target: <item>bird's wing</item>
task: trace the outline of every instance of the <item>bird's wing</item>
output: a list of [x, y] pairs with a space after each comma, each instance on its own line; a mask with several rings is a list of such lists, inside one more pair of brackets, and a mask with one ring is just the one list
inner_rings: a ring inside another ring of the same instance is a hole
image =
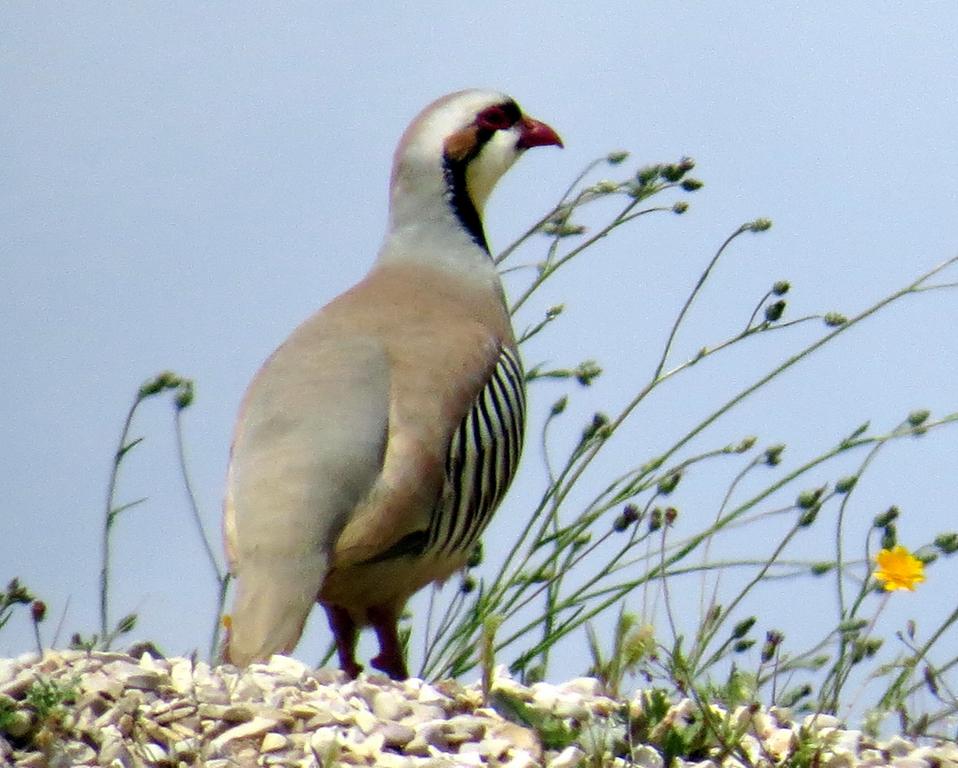
[[[392, 293], [405, 299], [389, 303], [396, 314], [390, 315], [401, 334], [382, 329], [390, 350], [392, 381], [389, 439], [382, 475], [374, 491], [353, 514], [336, 547], [335, 566], [339, 570], [400, 556], [442, 552], [445, 556], [471, 547], [507, 486], [518, 462], [524, 413], [522, 372], [504, 308], [497, 298], [486, 306], [471, 305], [468, 291], [456, 291], [450, 284], [430, 285], [431, 275], [422, 269], [411, 274], [400, 272], [377, 276], [379, 295]], [[411, 277], [427, 299], [406, 301]]]
[[353, 510], [368, 495], [382, 469], [389, 425], [390, 369], [387, 353], [378, 337], [339, 332], [320, 312], [298, 329], [265, 364], [252, 383], [243, 405], [231, 456], [224, 523], [229, 557], [237, 582], [227, 658], [240, 665], [293, 649], [329, 568], [332, 551]]

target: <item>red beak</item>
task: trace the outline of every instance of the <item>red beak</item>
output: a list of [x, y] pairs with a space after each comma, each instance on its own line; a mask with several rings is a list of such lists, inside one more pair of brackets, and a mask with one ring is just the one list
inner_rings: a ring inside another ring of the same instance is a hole
[[553, 145], [554, 146], [563, 147], [562, 140], [551, 126], [524, 115], [519, 122], [521, 129], [520, 137], [516, 147], [524, 150], [532, 147]]

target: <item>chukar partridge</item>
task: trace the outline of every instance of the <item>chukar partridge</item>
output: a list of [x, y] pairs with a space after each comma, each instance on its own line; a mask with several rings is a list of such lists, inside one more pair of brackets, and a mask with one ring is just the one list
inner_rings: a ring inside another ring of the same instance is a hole
[[406, 130], [396, 150], [391, 179], [388, 229], [377, 259], [365, 278], [305, 321], [268, 359], [251, 382], [242, 404], [232, 446], [224, 518], [227, 552], [236, 587], [225, 650], [225, 658], [240, 666], [294, 650], [314, 601], [323, 605], [333, 632], [342, 668], [352, 677], [362, 671], [354, 656], [358, 629], [371, 624], [381, 647], [371, 665], [397, 679], [409, 676], [397, 633], [397, 620], [409, 596], [431, 582], [441, 581], [463, 567], [515, 473], [521, 448], [525, 407], [523, 373], [502, 288], [483, 229], [482, 209], [497, 180], [527, 148], [563, 144], [554, 129], [524, 114], [513, 99], [491, 90], [468, 90], [450, 94], [427, 107]]

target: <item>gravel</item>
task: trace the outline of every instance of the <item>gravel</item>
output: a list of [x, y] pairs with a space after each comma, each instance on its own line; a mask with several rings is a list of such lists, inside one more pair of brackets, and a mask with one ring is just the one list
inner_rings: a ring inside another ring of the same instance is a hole
[[[184, 658], [157, 659], [146, 653], [137, 659], [118, 652], [53, 651], [0, 660], [0, 765], [33, 766], [37, 768], [173, 766], [232, 768], [239, 766], [288, 766], [303, 768], [348, 765], [400, 768], [458, 766], [520, 768], [572, 768], [589, 765], [665, 768], [665, 751], [671, 734], [690, 732], [699, 716], [691, 700], [680, 700], [652, 719], [646, 694], [622, 703], [606, 697], [596, 679], [578, 678], [559, 684], [521, 685], [497, 668], [491, 703], [484, 703], [480, 686], [447, 682], [430, 684], [414, 678], [400, 683], [373, 674], [351, 681], [338, 671], [311, 668], [292, 658], [275, 655], [269, 663], [240, 670], [228, 665], [214, 667]], [[919, 745], [898, 736], [879, 743], [827, 715], [794, 719], [787, 710], [739, 708], [730, 713], [712, 706], [716, 721], [740, 730], [739, 750], [725, 755], [715, 746], [697, 749], [697, 760], [676, 759], [671, 765], [704, 768], [806, 764], [823, 768], [890, 766], [897, 768], [958, 768], [958, 746], [952, 742]], [[640, 723], [649, 744], [633, 743]]]

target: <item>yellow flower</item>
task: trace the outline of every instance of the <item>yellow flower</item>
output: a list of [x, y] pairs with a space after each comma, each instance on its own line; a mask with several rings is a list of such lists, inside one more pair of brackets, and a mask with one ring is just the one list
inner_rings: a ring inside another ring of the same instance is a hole
[[916, 585], [925, 581], [924, 563], [913, 555], [906, 547], [899, 545], [891, 549], [883, 549], [877, 554], [876, 559], [877, 568], [873, 574], [886, 591], [890, 591], [906, 589], [913, 592]]

